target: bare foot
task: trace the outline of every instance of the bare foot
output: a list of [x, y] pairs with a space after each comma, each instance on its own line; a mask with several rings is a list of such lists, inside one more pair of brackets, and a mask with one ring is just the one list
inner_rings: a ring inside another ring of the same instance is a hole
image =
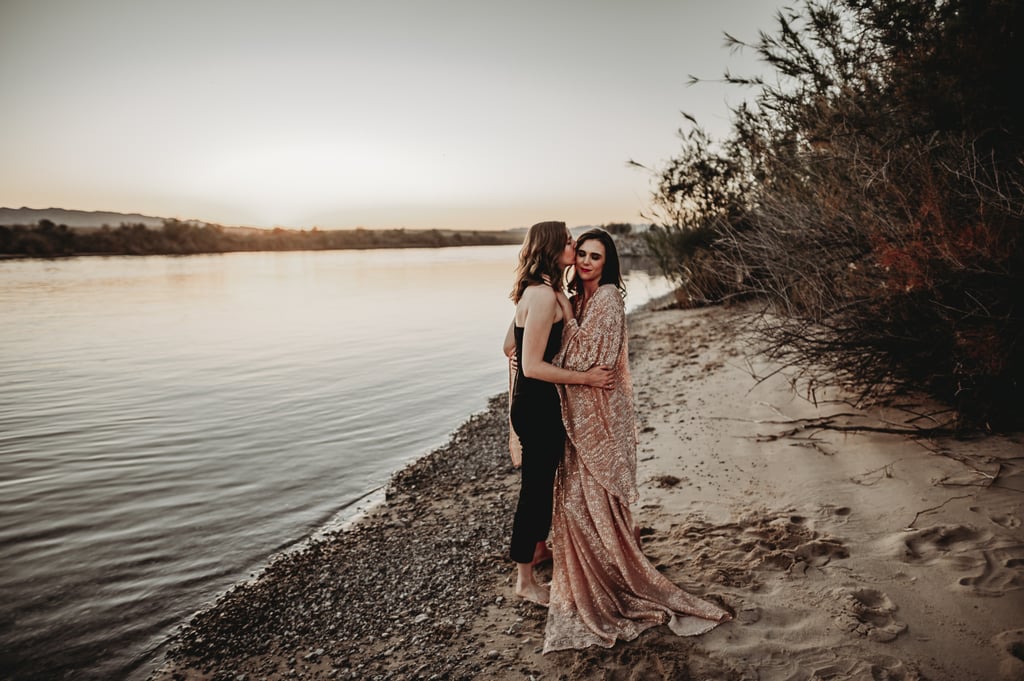
[[536, 566], [553, 559], [553, 555], [546, 543], [538, 542], [532, 560], [532, 565]]
[[549, 589], [536, 583], [524, 586], [517, 583], [515, 591], [516, 595], [526, 600], [542, 606], [547, 607], [549, 603]]

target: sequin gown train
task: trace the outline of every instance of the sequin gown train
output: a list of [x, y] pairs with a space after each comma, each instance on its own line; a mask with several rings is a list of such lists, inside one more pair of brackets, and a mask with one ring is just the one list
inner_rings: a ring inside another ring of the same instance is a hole
[[575, 385], [559, 386], [563, 417], [568, 437], [566, 451], [556, 477], [552, 534], [553, 554], [553, 576], [543, 652], [592, 646], [612, 647], [617, 639], [631, 640], [653, 625], [666, 624], [678, 635], [698, 635], [715, 627], [728, 613], [717, 605], [691, 595], [668, 580], [646, 559], [633, 534], [634, 523], [629, 505], [638, 499], [636, 484], [636, 438], [632, 386], [629, 373], [625, 312], [621, 295], [613, 285], [603, 285], [595, 292], [579, 322], [567, 319], [557, 364], [581, 372], [598, 363], [616, 367], [616, 387], [610, 390]]

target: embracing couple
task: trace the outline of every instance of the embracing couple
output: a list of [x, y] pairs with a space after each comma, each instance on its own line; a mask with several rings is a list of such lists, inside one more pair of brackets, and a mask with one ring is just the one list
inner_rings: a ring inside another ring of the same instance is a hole
[[[631, 640], [650, 627], [665, 623], [678, 635], [700, 635], [732, 617], [724, 608], [686, 593], [663, 576], [644, 556], [629, 505], [639, 499], [636, 484], [636, 434], [632, 388], [629, 372], [624, 293], [617, 250], [611, 236], [602, 230], [590, 230], [574, 241], [564, 222], [544, 222], [531, 226], [521, 251], [511, 298], [517, 307], [503, 347], [516, 369], [509, 402], [514, 460], [521, 460], [522, 482], [512, 530], [510, 556], [517, 564], [516, 595], [548, 607], [544, 652], [597, 645], [610, 648], [617, 639]], [[536, 581], [533, 566], [550, 556], [554, 564], [550, 589]], [[574, 269], [567, 286], [571, 300], [563, 290], [568, 268]], [[551, 532], [551, 553], [545, 541]]]

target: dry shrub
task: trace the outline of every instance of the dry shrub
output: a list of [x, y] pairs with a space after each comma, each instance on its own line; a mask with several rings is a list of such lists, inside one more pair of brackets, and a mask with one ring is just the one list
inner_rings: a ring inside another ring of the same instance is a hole
[[862, 144], [855, 149], [832, 148], [823, 158], [805, 160], [801, 168], [815, 173], [790, 191], [768, 194], [754, 215], [755, 229], [730, 231], [720, 254], [753, 273], [745, 283], [770, 303], [758, 321], [759, 334], [769, 354], [796, 368], [808, 386], [839, 383], [866, 399], [899, 390], [924, 390], [956, 406], [967, 424], [1009, 429], [1021, 423], [1023, 369], [1020, 357], [1024, 331], [1024, 239], [1024, 199], [1006, 194], [986, 196], [968, 170], [981, 167], [970, 142], [949, 139], [940, 146], [933, 140], [927, 150], [910, 145], [900, 154], [888, 153], [886, 163], [875, 165]]
[[735, 109], [732, 136], [714, 143], [698, 128], [685, 137], [682, 151], [660, 174], [654, 205], [662, 226], [651, 235], [652, 249], [694, 302], [756, 294], [767, 304], [754, 322], [766, 351], [792, 370], [812, 392], [818, 385], [839, 383], [864, 400], [897, 391], [926, 391], [956, 407], [964, 425], [1008, 429], [1024, 426], [1024, 88], [1013, 64], [1024, 58], [1024, 33], [1007, 29], [1024, 23], [1024, 5], [1006, 0], [806, 0], [801, 8], [780, 11], [776, 35], [762, 34], [754, 49], [777, 73], [776, 81], [726, 78], [756, 88], [754, 104]]

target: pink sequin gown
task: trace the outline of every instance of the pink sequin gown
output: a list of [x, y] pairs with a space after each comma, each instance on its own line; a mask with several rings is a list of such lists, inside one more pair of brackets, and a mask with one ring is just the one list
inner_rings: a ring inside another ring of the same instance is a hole
[[711, 629], [729, 615], [721, 607], [687, 593], [665, 578], [645, 557], [634, 536], [634, 523], [629, 505], [638, 499], [636, 484], [636, 436], [632, 386], [629, 372], [625, 311], [621, 295], [612, 284], [598, 288], [579, 321], [567, 320], [559, 360], [564, 367], [582, 372], [597, 363], [616, 367], [616, 386], [611, 391], [579, 385], [559, 386], [563, 415], [568, 437], [566, 453], [556, 478], [552, 534], [553, 576], [543, 652], [592, 646], [612, 647], [617, 639], [631, 640], [650, 627], [665, 623], [678, 635], [698, 635]]

